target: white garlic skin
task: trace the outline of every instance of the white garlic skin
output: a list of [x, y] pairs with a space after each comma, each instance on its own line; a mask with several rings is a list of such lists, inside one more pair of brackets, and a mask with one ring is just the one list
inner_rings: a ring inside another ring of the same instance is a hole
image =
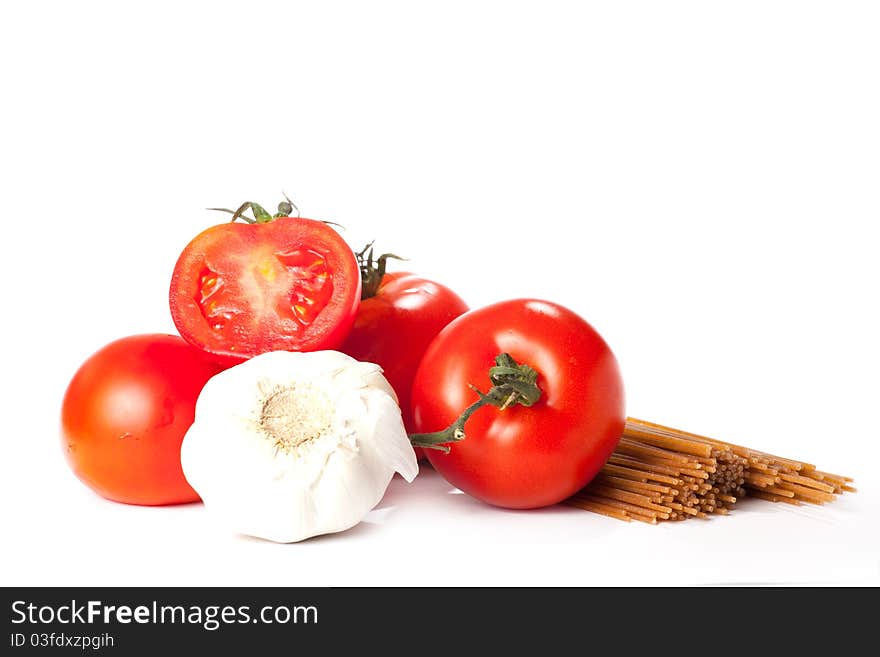
[[363, 363], [337, 351], [299, 352], [277, 351], [258, 355], [213, 377], [205, 385], [196, 404], [195, 419], [182, 444], [181, 458], [184, 474], [207, 508], [223, 525], [236, 532], [283, 543], [299, 541], [316, 535], [343, 531], [357, 524], [381, 500], [395, 471], [411, 482], [418, 473], [416, 458], [405, 431], [394, 392], [376, 364]]

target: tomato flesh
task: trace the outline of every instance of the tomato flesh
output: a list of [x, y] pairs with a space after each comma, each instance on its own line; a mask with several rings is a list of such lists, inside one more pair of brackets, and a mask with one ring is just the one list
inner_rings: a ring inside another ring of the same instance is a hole
[[175, 325], [188, 342], [222, 359], [239, 361], [265, 351], [278, 350], [304, 351], [337, 348], [350, 330], [360, 297], [360, 278], [354, 254], [336, 232], [325, 224], [307, 219], [283, 217], [264, 224], [224, 224], [210, 228], [199, 235], [184, 249], [175, 268], [170, 289], [170, 306]]
[[487, 373], [497, 355], [508, 352], [518, 363], [525, 363], [537, 370], [542, 397], [531, 408], [514, 405], [504, 410], [488, 405], [474, 412], [465, 426], [466, 438], [451, 444], [448, 455], [433, 449], [424, 450], [433, 466], [453, 485], [486, 503], [509, 508], [533, 508], [559, 503], [587, 484], [597, 473], [618, 444], [625, 420], [623, 384], [615, 356], [600, 335], [584, 319], [558, 304], [532, 299], [521, 299], [495, 304], [463, 315], [443, 329], [427, 349], [414, 379], [411, 402], [415, 427], [420, 434], [442, 430], [454, 422], [465, 408], [479, 399], [469, 383], [486, 391], [489, 385]]

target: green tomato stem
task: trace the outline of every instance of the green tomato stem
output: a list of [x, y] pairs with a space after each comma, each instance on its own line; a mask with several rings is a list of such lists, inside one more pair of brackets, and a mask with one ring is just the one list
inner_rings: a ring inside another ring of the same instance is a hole
[[480, 396], [478, 400], [466, 408], [456, 420], [447, 428], [437, 432], [409, 434], [409, 439], [414, 446], [431, 449], [437, 449], [447, 454], [450, 450], [449, 444], [465, 439], [466, 435], [464, 428], [467, 421], [478, 409], [486, 405], [492, 405], [503, 411], [513, 405], [518, 404], [527, 407], [534, 405], [540, 398], [542, 393], [536, 382], [538, 373], [527, 364], [518, 364], [508, 353], [501, 353], [495, 359], [495, 366], [489, 369], [489, 378], [493, 385], [485, 395], [473, 385], [469, 386]]
[[[258, 203], [249, 201], [243, 203], [235, 210], [231, 210], [227, 208], [208, 208], [209, 210], [225, 212], [232, 215], [231, 221], [234, 222], [239, 219], [250, 224], [261, 224], [268, 223], [278, 218], [291, 216], [294, 209], [297, 211], [297, 217], [299, 217], [299, 210], [295, 204], [288, 198], [286, 194], [283, 194], [286, 199], [278, 204], [278, 210], [273, 216]], [[248, 209], [252, 212], [253, 218], [249, 217], [244, 214]]]
[[375, 297], [386, 272], [387, 260], [390, 258], [398, 260], [405, 260], [407, 259], [391, 253], [387, 253], [383, 254], [377, 258], [375, 264], [373, 258], [373, 242], [369, 242], [360, 252], [355, 253], [361, 274], [362, 288], [361, 300]]

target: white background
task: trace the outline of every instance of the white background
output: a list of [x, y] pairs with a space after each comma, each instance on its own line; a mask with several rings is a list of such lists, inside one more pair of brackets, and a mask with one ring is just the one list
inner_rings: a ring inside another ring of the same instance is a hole
[[[430, 3], [141, 3], [5, 3], [0, 11], [2, 244], [2, 521], [1, 584], [300, 585], [799, 583], [880, 584], [877, 475], [880, 324], [876, 225], [880, 216], [880, 11], [874, 2], [444, 2]], [[105, 502], [76, 481], [63, 460], [58, 433], [61, 396], [73, 372], [88, 355], [116, 337], [143, 332], [174, 332], [166, 304], [170, 270], [187, 240], [221, 217], [203, 208], [254, 199], [273, 207], [284, 189], [308, 216], [344, 223], [353, 245], [369, 238], [412, 259], [407, 267], [449, 284], [473, 306], [516, 296], [541, 296], [575, 308], [603, 334], [617, 354], [625, 377], [628, 413], [819, 464], [824, 469], [856, 476], [860, 491], [828, 506], [797, 509], [755, 502], [724, 518], [651, 527], [560, 507], [536, 512], [503, 512], [451, 491], [437, 474], [426, 472], [410, 486], [396, 479], [380, 507], [352, 532], [282, 546], [230, 535], [212, 525], [201, 507], [137, 508]]]

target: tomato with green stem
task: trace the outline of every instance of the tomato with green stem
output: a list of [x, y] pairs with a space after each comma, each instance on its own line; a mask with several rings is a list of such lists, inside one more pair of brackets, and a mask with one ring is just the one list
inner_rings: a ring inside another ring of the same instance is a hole
[[[413, 444], [425, 448], [431, 464], [453, 485], [486, 503], [509, 508], [533, 508], [556, 504], [578, 491], [595, 476], [618, 444], [625, 422], [623, 383], [615, 356], [598, 332], [577, 314], [555, 303], [532, 299], [518, 299], [490, 305], [459, 317], [441, 331], [425, 352], [414, 379], [411, 403], [416, 433], [410, 436]], [[486, 393], [480, 391], [488, 372], [491, 386]]]
[[362, 278], [362, 299], [351, 332], [340, 350], [359, 360], [377, 363], [383, 368], [384, 374], [396, 392], [407, 432], [415, 431], [410, 406], [410, 394], [416, 369], [429, 344], [445, 326], [468, 310], [466, 303], [451, 289], [439, 283], [408, 272], [385, 273], [388, 259], [402, 259], [392, 254], [382, 254], [374, 263], [372, 245], [368, 245], [357, 255]]
[[186, 480], [181, 467], [180, 450], [184, 435], [193, 422], [197, 398], [205, 383], [222, 368], [176, 335], [146, 334], [128, 337], [112, 342], [89, 357], [73, 376], [64, 396], [61, 415], [62, 445], [67, 461], [78, 478], [102, 496], [119, 502], [142, 505], [163, 505], [198, 501], [199, 497]]
[[[324, 222], [291, 216], [293, 205], [286, 200], [280, 204], [277, 214], [271, 215], [256, 203], [248, 202], [231, 212], [232, 222], [211, 227], [196, 236], [182, 251], [173, 272], [169, 294], [171, 314], [176, 327], [186, 341], [214, 356], [218, 361], [233, 364], [260, 353], [274, 350], [307, 351], [338, 348], [350, 331], [360, 300], [361, 286], [358, 265], [353, 252], [339, 234]], [[244, 216], [247, 209], [252, 211], [254, 218]]]

